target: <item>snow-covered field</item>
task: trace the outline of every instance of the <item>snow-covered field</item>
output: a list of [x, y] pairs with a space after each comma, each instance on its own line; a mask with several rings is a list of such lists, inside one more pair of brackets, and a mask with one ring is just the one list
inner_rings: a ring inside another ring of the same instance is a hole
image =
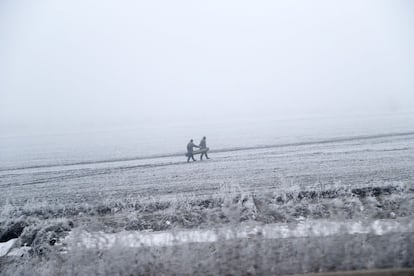
[[[106, 274], [268, 274], [284, 274], [374, 268], [414, 267], [414, 132], [393, 132], [376, 135], [365, 135], [287, 143], [216, 151], [210, 154], [211, 160], [187, 164], [183, 155], [174, 155], [135, 159], [131, 158], [100, 162], [83, 162], [10, 168], [0, 170], [0, 237], [3, 247], [0, 268], [1, 274], [76, 274], [83, 275]], [[13, 238], [13, 247], [5, 249]]]

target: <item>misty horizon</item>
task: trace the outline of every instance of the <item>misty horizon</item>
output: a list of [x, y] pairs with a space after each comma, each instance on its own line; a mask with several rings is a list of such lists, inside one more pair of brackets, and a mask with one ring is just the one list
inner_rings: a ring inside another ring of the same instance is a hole
[[246, 1], [197, 3], [187, 2], [157, 4], [140, 2], [108, 3], [89, 1], [83, 3], [44, 1], [36, 3], [4, 1], [0, 5], [0, 130], [7, 134], [42, 131], [84, 130], [93, 127], [100, 128], [135, 125], [198, 124], [237, 120], [259, 120], [263, 118], [274, 120], [321, 117], [347, 118], [385, 114], [411, 113], [414, 109], [414, 53], [414, 20], [411, 16], [414, 6], [410, 1], [357, 1], [333, 3], [328, 1], [298, 2], [283, 2], [263, 1], [253, 4]]

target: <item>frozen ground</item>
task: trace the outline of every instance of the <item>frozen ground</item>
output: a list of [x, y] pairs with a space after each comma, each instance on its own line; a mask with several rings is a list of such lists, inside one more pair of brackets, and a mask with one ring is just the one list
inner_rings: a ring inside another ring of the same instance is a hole
[[[0, 171], [1, 243], [17, 237], [12, 253], [0, 259], [1, 272], [7, 274], [19, 273], [118, 274], [251, 274], [270, 273], [283, 274], [373, 268], [414, 267], [414, 231], [412, 223], [414, 216], [414, 133], [407, 132], [316, 140], [210, 152], [211, 160], [186, 164], [184, 156], [173, 155], [153, 158], [108, 160], [103, 162], [83, 162], [14, 168], [5, 168]], [[158, 234], [173, 239], [175, 243], [132, 246], [137, 240], [124, 237], [147, 237]], [[203, 238], [188, 241], [188, 232]], [[20, 255], [15, 253], [23, 245], [25, 249]], [[229, 236], [221, 233], [234, 233]], [[242, 229], [259, 229], [254, 231]]]

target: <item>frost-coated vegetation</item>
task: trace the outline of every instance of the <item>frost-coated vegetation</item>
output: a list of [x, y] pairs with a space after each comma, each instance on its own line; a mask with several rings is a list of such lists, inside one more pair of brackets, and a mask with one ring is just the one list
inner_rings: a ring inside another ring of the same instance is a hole
[[[0, 275], [223, 275], [286, 274], [376, 268], [401, 268], [414, 266], [414, 230], [411, 222], [414, 218], [414, 154], [413, 139], [408, 135], [398, 138], [376, 138], [366, 142], [357, 140], [301, 146], [293, 146], [215, 153], [212, 160], [188, 164], [169, 157], [153, 160], [133, 160], [112, 163], [70, 165], [0, 171], [0, 245], [5, 242], [15, 242], [10, 251], [0, 258]], [[204, 239], [204, 242], [184, 242], [178, 233], [236, 230], [252, 227], [274, 227], [292, 233], [301, 225], [314, 223], [316, 228], [300, 235], [282, 235], [275, 239], [259, 231], [247, 235]], [[178, 242], [155, 246], [132, 246], [124, 242], [120, 245], [100, 246], [76, 241], [77, 232], [80, 240], [89, 235], [105, 243], [108, 236], [132, 233], [149, 234], [165, 233], [176, 238]], [[334, 232], [322, 227], [349, 223], [349, 227], [337, 227]], [[378, 226], [394, 225], [389, 229]], [[362, 223], [362, 228], [352, 229]]]
[[[63, 205], [29, 201], [22, 205], [14, 205], [12, 201], [4, 205], [1, 212], [0, 241], [18, 238], [15, 248], [23, 246], [31, 248], [20, 256], [4, 257], [1, 262], [3, 274], [32, 275], [90, 275], [115, 274], [119, 275], [170, 274], [240, 274], [292, 273], [346, 269], [389, 267], [407, 267], [414, 266], [413, 233], [400, 233], [377, 236], [369, 234], [351, 235], [345, 232], [342, 236], [264, 240], [258, 235], [249, 239], [231, 240], [209, 243], [179, 245], [170, 247], [119, 248], [115, 247], [106, 250], [92, 249], [80, 246], [67, 250], [61, 241], [75, 228], [90, 231], [118, 232], [123, 231], [165, 231], [177, 229], [211, 229], [215, 227], [239, 227], [244, 224], [290, 223], [294, 225], [304, 219], [354, 220], [358, 219], [369, 220], [413, 216], [414, 204], [414, 190], [403, 183], [385, 183], [381, 186], [355, 188], [333, 187], [327, 190], [316, 184], [311, 190], [296, 191], [287, 189], [282, 192], [262, 193], [245, 193], [238, 185], [222, 185], [219, 191], [208, 197], [177, 197], [170, 200], [151, 198], [110, 199], [95, 205], [83, 204]], [[392, 240], [393, 247], [385, 246]]]

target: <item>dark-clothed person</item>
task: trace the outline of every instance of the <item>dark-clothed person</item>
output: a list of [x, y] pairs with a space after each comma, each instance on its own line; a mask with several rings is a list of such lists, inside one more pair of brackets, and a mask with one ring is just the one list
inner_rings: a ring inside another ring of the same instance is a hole
[[[206, 141], [206, 137], [204, 136], [200, 142], [199, 148], [201, 149], [205, 149], [207, 148]], [[200, 160], [202, 160], [204, 155], [205, 155], [206, 159], [210, 159], [207, 154], [207, 152], [203, 152], [202, 154], [201, 152]]]
[[193, 139], [191, 139], [189, 143], [187, 145], [187, 155], [188, 157], [187, 162], [191, 161], [190, 160], [191, 157], [193, 161], [196, 161], [193, 154], [193, 149], [194, 147], [199, 148], [199, 146], [198, 146], [193, 143]]

